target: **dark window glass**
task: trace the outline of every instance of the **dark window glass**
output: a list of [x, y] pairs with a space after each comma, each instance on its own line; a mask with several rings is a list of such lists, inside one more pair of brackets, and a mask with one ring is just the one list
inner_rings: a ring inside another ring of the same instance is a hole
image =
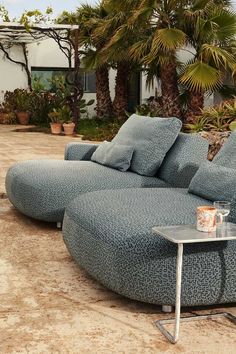
[[[52, 79], [58, 76], [62, 76], [66, 77], [67, 73], [68, 75], [68, 70], [64, 69], [45, 68], [41, 68], [33, 67], [31, 70], [32, 79], [33, 81], [36, 79], [40, 79], [40, 82], [43, 86], [46, 89], [53, 92], [53, 88], [50, 82]], [[91, 93], [96, 93], [96, 84], [95, 73], [91, 71], [89, 72], [81, 72], [80, 78], [84, 88], [84, 92]]]

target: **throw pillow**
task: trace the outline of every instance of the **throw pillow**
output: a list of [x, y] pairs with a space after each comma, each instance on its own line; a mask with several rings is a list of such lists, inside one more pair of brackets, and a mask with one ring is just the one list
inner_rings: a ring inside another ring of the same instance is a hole
[[126, 144], [134, 147], [134, 154], [131, 163], [130, 170], [141, 175], [150, 176], [154, 176], [159, 168], [166, 154], [170, 149], [174, 143], [182, 127], [182, 122], [176, 118], [153, 118], [141, 116], [138, 116], [134, 114], [128, 119], [120, 129], [118, 133], [112, 141], [113, 143]]
[[112, 143], [105, 141], [96, 149], [91, 158], [91, 160], [95, 162], [118, 170], [124, 172], [128, 170], [130, 166], [131, 161], [133, 154], [134, 149], [132, 146], [116, 144], [117, 143]]
[[233, 169], [217, 165], [211, 162], [207, 161], [201, 165], [199, 169], [193, 178], [188, 189], [189, 193], [191, 193], [212, 201], [222, 200], [229, 201], [233, 201], [236, 197], [236, 171]]

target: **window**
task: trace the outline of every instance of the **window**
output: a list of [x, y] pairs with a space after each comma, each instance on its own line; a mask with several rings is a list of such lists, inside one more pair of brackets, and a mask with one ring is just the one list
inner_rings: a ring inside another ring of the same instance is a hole
[[96, 93], [96, 82], [95, 73], [91, 71], [89, 72], [85, 72], [83, 73], [84, 79], [83, 81], [84, 85], [84, 91], [90, 93]]
[[[53, 92], [53, 88], [51, 84], [51, 80], [56, 77], [58, 76], [62, 76], [66, 77], [66, 76], [69, 71], [68, 69], [64, 68], [52, 68], [36, 67], [32, 67], [31, 70], [32, 80], [33, 82], [39, 79], [44, 88], [48, 90]], [[83, 82], [84, 92], [89, 93], [96, 93], [96, 81], [95, 74], [92, 70], [88, 72], [80, 72], [82, 73], [80, 75], [81, 79], [82, 84]]]

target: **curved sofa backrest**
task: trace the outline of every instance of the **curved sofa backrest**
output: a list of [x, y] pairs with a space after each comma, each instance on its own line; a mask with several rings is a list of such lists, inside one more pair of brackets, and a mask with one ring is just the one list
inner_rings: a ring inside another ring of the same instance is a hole
[[172, 147], [167, 154], [158, 172], [158, 177], [174, 187], [184, 188], [188, 188], [191, 180], [197, 171], [201, 163], [205, 161], [207, 157], [209, 145], [206, 139], [202, 138], [199, 134], [190, 134], [180, 133], [176, 141]]
[[234, 131], [230, 136], [226, 142], [224, 144], [220, 150], [216, 155], [213, 160], [213, 163], [226, 167], [236, 169], [236, 131]]

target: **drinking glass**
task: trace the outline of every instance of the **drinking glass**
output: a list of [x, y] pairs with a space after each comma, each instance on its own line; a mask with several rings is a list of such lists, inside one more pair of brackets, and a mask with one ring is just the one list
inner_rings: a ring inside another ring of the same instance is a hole
[[227, 222], [228, 216], [230, 213], [230, 209], [231, 203], [227, 201], [216, 201], [214, 202], [214, 206], [217, 210], [216, 217], [216, 222], [217, 228], [224, 229], [224, 231], [227, 227]]

